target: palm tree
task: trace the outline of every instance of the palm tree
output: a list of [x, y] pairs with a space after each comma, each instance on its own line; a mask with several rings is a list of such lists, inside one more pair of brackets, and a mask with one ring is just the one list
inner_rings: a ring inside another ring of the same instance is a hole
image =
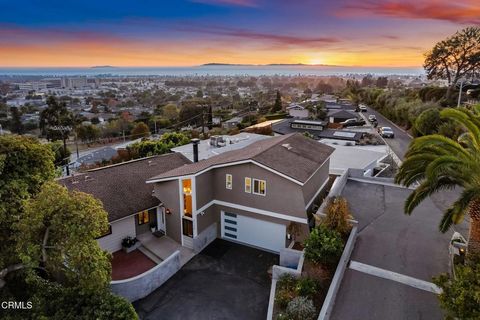
[[439, 227], [441, 232], [446, 232], [452, 225], [462, 222], [466, 213], [470, 216], [469, 242], [467, 251], [469, 255], [480, 253], [480, 104], [470, 110], [463, 108], [442, 110], [440, 115], [444, 119], [450, 119], [462, 126], [465, 131], [456, 141], [438, 134], [429, 135], [414, 139], [410, 145], [406, 155], [406, 159], [401, 166], [394, 181], [407, 187], [418, 183], [418, 187], [410, 194], [405, 203], [405, 213], [410, 214], [427, 197], [439, 191], [456, 187], [460, 187], [462, 191], [458, 198], [444, 213]]

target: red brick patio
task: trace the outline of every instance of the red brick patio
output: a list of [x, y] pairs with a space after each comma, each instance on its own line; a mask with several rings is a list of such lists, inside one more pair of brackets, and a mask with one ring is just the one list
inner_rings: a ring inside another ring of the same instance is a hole
[[135, 250], [127, 254], [121, 250], [113, 253], [112, 266], [112, 280], [121, 280], [130, 278], [140, 274], [156, 266], [156, 263], [149, 258], [141, 252], [139, 250]]

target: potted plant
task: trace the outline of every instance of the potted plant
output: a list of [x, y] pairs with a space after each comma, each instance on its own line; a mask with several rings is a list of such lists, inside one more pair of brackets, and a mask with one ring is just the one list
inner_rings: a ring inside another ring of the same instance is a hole
[[149, 225], [151, 231], [153, 234], [156, 230], [156, 224], [153, 222], [152, 221]]
[[129, 236], [122, 240], [122, 250], [127, 253], [137, 249], [137, 248], [141, 246], [141, 244], [139, 240], [135, 237], [133, 238]]

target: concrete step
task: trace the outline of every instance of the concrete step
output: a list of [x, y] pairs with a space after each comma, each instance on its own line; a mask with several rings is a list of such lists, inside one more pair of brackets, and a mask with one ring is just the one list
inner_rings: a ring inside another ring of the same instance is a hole
[[146, 247], [142, 245], [137, 249], [140, 251], [157, 264], [161, 263], [163, 260], [159, 257], [156, 255]]

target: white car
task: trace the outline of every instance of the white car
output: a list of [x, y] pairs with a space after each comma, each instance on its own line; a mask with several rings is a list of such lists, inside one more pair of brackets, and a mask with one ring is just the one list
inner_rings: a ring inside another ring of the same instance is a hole
[[394, 134], [393, 130], [389, 127], [381, 127], [379, 130], [380, 135], [384, 138], [394, 138]]
[[360, 107], [359, 105], [359, 110], [362, 112], [367, 112], [367, 107], [363, 105], [361, 105]]

